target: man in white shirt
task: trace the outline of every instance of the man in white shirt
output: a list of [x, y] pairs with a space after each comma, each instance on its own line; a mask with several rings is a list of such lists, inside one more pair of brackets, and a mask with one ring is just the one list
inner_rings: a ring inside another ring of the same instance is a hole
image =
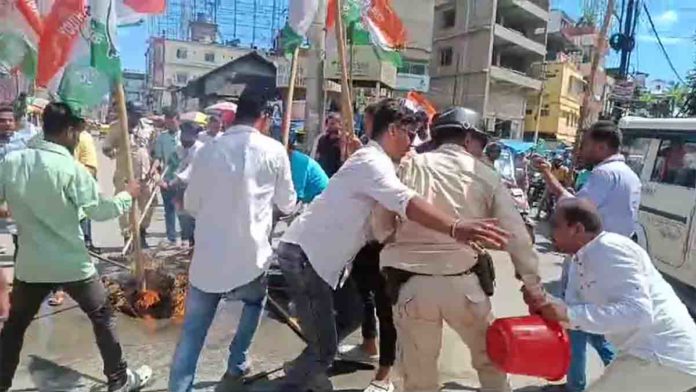
[[617, 357], [598, 380], [589, 387], [588, 392], [613, 392], [620, 391], [643, 392], [684, 392], [696, 386], [696, 326], [687, 309], [653, 264], [648, 254], [628, 237], [603, 230], [599, 213], [592, 202], [582, 199], [565, 199], [560, 201], [552, 220], [554, 243], [558, 250], [574, 255], [568, 273], [568, 282], [564, 302], [547, 302], [544, 298], [526, 293], [526, 299], [532, 309], [546, 319], [568, 324], [571, 329], [604, 335], [617, 349]]
[[207, 143], [198, 153], [193, 162], [187, 190], [184, 197], [184, 207], [197, 221], [195, 250], [189, 273], [190, 285], [187, 297], [186, 312], [182, 333], [172, 363], [169, 385], [169, 392], [191, 392], [199, 355], [221, 299], [242, 301], [244, 306], [234, 339], [231, 343], [227, 370], [221, 382], [223, 388], [239, 387], [245, 374], [249, 372], [248, 351], [262, 314], [266, 294], [265, 271], [272, 253], [269, 237], [271, 229], [273, 205], [286, 214], [291, 212], [296, 202], [287, 152], [281, 144], [266, 135], [270, 126], [269, 114], [266, 109], [266, 99], [259, 93], [245, 91], [239, 101], [236, 122], [223, 136]]
[[[370, 213], [377, 204], [433, 230], [450, 235], [460, 241], [478, 241], [498, 248], [506, 243], [507, 233], [497, 227], [494, 219], [464, 221], [438, 210], [400, 182], [396, 175], [395, 166], [410, 149], [415, 136], [414, 115], [397, 100], [387, 99], [380, 103], [375, 113], [372, 140], [364, 147], [353, 154], [333, 177], [325, 191], [294, 221], [281, 240], [278, 249], [279, 264], [288, 284], [291, 297], [295, 304], [301, 327], [309, 341], [307, 348], [287, 369], [286, 378], [278, 390], [298, 392], [309, 391], [320, 392], [333, 390], [326, 373], [336, 354], [338, 342], [351, 332], [352, 322], [346, 322], [345, 311], [361, 311], [362, 307], [359, 303], [353, 310], [342, 307], [343, 295], [332, 297], [353, 258], [368, 239]], [[336, 301], [336, 318], [334, 319], [334, 301]], [[341, 289], [335, 294], [343, 294]]]
[[182, 208], [184, 192], [189, 180], [193, 161], [198, 152], [205, 144], [199, 140], [199, 135], [203, 133], [201, 127], [197, 124], [190, 122], [186, 122], [181, 124], [180, 144], [177, 148], [176, 157], [169, 160], [167, 172], [171, 172], [173, 176], [167, 176], [161, 187], [166, 190], [175, 192], [175, 196], [174, 200], [181, 229], [181, 236], [183, 241], [188, 241], [190, 248], [194, 246], [194, 242], [195, 219], [185, 211]]
[[219, 137], [223, 134], [223, 127], [221, 118], [218, 115], [214, 114], [208, 117], [207, 128], [205, 132], [201, 132], [198, 137], [199, 141], [205, 144], [206, 143]]
[[[606, 231], [634, 238], [635, 228], [640, 203], [641, 187], [640, 179], [625, 162], [624, 156], [620, 152], [622, 139], [620, 131], [612, 121], [597, 121], [584, 136], [579, 154], [582, 161], [594, 167], [585, 185], [575, 196], [589, 200], [597, 207]], [[600, 335], [587, 334], [583, 331], [571, 331], [572, 353], [566, 388], [570, 392], [582, 392], [586, 385], [586, 347], [588, 342], [597, 350], [604, 364], [610, 363], [614, 356], [613, 349], [606, 339]], [[542, 174], [546, 182], [548, 192], [557, 198], [574, 197], [553, 173], [552, 166], [540, 157], [534, 157], [534, 165]]]

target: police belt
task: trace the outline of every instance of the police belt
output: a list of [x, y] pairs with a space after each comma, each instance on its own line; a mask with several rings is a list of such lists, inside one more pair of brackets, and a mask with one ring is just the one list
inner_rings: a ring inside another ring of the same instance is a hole
[[487, 251], [483, 250], [478, 252], [477, 262], [473, 267], [463, 272], [452, 274], [425, 274], [412, 272], [391, 267], [386, 267], [381, 270], [385, 277], [386, 283], [386, 291], [393, 305], [397, 303], [401, 287], [409, 281], [411, 277], [415, 276], [446, 277], [453, 277], [476, 274], [483, 291], [487, 296], [492, 296], [494, 292], [495, 280], [495, 273], [491, 256]]

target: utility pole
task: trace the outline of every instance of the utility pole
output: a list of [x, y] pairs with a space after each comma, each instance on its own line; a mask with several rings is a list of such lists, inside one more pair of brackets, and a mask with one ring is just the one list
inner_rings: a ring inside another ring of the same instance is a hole
[[543, 100], [546, 84], [547, 67], [547, 63], [544, 59], [541, 64], [540, 68], [542, 84], [540, 89], [539, 94], [535, 116], [536, 116], [535, 126], [534, 133], [534, 139], [533, 139], [535, 146], [538, 142], [541, 119], [541, 114], [544, 100]]
[[634, 18], [638, 19], [638, 4], [640, 3], [633, 0], [628, 0], [623, 29], [623, 42], [621, 46], [620, 78], [626, 79], [628, 75], [630, 62], [630, 55], [635, 46], [634, 29]]
[[314, 144], [314, 141], [319, 135], [324, 122], [325, 102], [324, 78], [325, 52], [326, 20], [326, 0], [319, 0], [319, 6], [315, 18], [310, 27], [307, 34], [310, 42], [310, 47], [306, 64], [305, 77], [306, 75], [306, 94], [305, 117], [304, 127], [305, 129], [305, 139], [304, 148], [309, 154]]
[[583, 102], [580, 113], [579, 123], [579, 128], [576, 134], [575, 147], [576, 152], [579, 147], [582, 131], [588, 128], [587, 120], [589, 112], [590, 101], [594, 99], [594, 86], [601, 56], [604, 56], [604, 51], [607, 46], [607, 37], [615, 4], [615, 0], [607, 0], [607, 7], [604, 16], [602, 25], [597, 37], [597, 49], [594, 54], [592, 60], [590, 74], [588, 82], [587, 90], [583, 98]]
[[[635, 29], [637, 24], [640, 1], [632, 0], [628, 0], [626, 5], [624, 25], [622, 34], [619, 35], [619, 46], [621, 53], [621, 59], [619, 71], [619, 80], [624, 81], [628, 78], [631, 54], [635, 47]], [[622, 111], [622, 105], [617, 101], [612, 111], [612, 117], [616, 119], [620, 118]]]

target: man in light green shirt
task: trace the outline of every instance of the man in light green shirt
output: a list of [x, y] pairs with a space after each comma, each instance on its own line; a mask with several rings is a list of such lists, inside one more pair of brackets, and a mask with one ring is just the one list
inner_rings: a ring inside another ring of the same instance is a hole
[[[74, 159], [73, 154], [84, 120], [73, 114], [67, 104], [51, 103], [45, 108], [43, 116], [44, 140], [31, 140], [27, 149], [8, 154], [0, 164], [0, 202], [6, 201], [18, 228], [19, 248], [8, 318], [0, 334], [0, 392], [8, 391], [18, 364], [24, 335], [42, 302], [51, 291], [61, 287], [75, 300], [92, 322], [98, 346], [104, 362], [104, 373], [108, 379], [108, 392], [127, 392], [140, 388], [151, 375], [151, 370], [144, 368], [137, 373], [130, 371], [123, 357], [121, 346], [114, 330], [115, 319], [106, 291], [87, 252], [79, 222], [85, 216], [96, 221], [112, 219], [128, 211], [134, 198], [139, 194], [138, 182], [130, 182], [124, 191], [111, 198], [101, 197], [98, 185], [90, 173]], [[0, 314], [5, 312], [8, 284], [2, 280], [0, 284]]]
[[[155, 142], [153, 153], [155, 161], [154, 166], [159, 165], [163, 172], [172, 159], [176, 159], [177, 155], [177, 150], [180, 145], [180, 124], [178, 115], [173, 109], [167, 108], [164, 113], [166, 131], [159, 134]], [[175, 202], [176, 192], [170, 189], [162, 188], [161, 192], [165, 215], [165, 224], [167, 241], [169, 245], [173, 245], [177, 243], [176, 219], [177, 221]], [[174, 173], [165, 173], [171, 178], [165, 178], [165, 181], [172, 180]]]

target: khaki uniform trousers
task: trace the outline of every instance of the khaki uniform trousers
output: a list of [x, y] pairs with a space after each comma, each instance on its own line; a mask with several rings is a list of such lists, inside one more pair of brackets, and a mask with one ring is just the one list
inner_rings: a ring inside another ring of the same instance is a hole
[[596, 381], [590, 385], [586, 392], [683, 392], [689, 391], [696, 387], [696, 376], [653, 362], [628, 355], [619, 355], [606, 369], [603, 375]]
[[[138, 198], [138, 207], [141, 214], [142, 214], [145, 207], [151, 196], [152, 192], [149, 187], [147, 181], [140, 181], [141, 188], [141, 192]], [[119, 217], [119, 225], [123, 238], [130, 238], [130, 214], [126, 213]], [[149, 227], [154, 209], [155, 204], [154, 201], [149, 210], [143, 219], [141, 228], [146, 229]], [[114, 188], [116, 194], [125, 190], [125, 180], [122, 178], [118, 178], [114, 177]]]
[[[132, 145], [132, 159], [134, 178], [140, 180], [141, 192], [138, 198], [138, 207], [142, 215], [142, 213], [152, 193], [150, 188], [147, 183], [148, 172], [150, 168], [150, 160], [147, 148]], [[127, 163], [124, 156], [118, 154], [116, 168], [113, 178], [113, 182], [115, 193], [118, 193], [124, 190], [128, 178], [126, 169]], [[130, 214], [124, 214], [119, 217], [119, 224], [123, 238], [130, 238], [130, 226], [129, 222]], [[146, 230], [150, 224], [155, 203], [154, 202], [144, 219], [141, 227]]]
[[511, 388], [506, 375], [494, 367], [486, 352], [486, 331], [492, 319], [491, 304], [481, 287], [475, 274], [457, 276], [413, 276], [401, 288], [398, 301], [394, 309], [394, 320], [397, 330], [398, 360], [404, 381], [404, 392], [434, 392], [440, 389], [438, 366], [438, 359], [442, 345], [444, 320], [459, 335], [470, 350], [474, 369], [477, 371], [482, 387], [481, 391], [490, 392], [510, 392]]

